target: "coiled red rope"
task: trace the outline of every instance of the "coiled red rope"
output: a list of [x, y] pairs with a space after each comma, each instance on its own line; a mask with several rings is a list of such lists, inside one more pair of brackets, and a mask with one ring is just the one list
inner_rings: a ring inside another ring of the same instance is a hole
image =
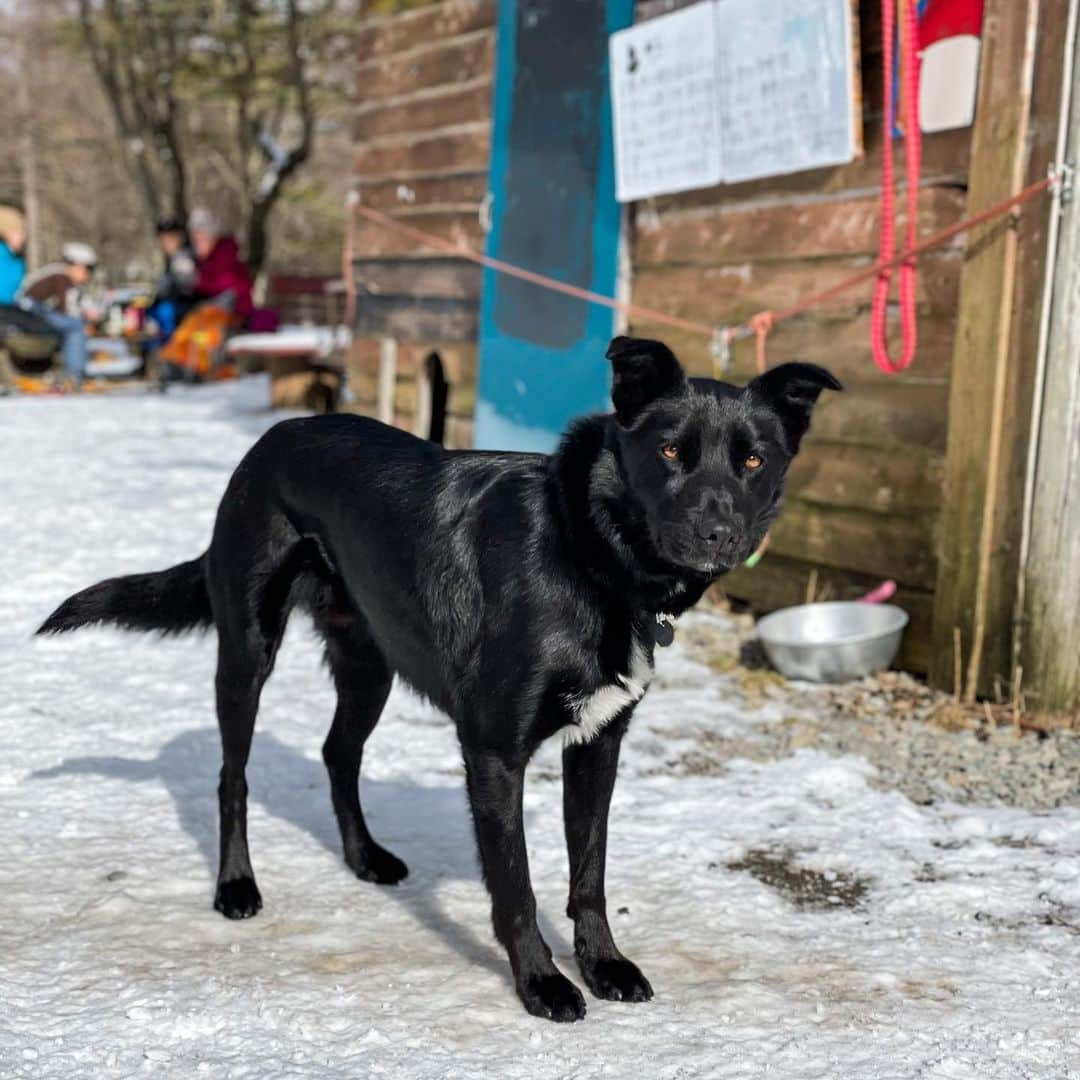
[[906, 250], [914, 249], [917, 242], [918, 199], [921, 170], [921, 133], [919, 117], [919, 79], [920, 63], [917, 50], [917, 16], [914, 0], [882, 0], [882, 41], [884, 57], [884, 88], [886, 111], [882, 166], [880, 263], [885, 265], [878, 275], [871, 312], [871, 346], [874, 363], [885, 373], [894, 374], [910, 366], [917, 346], [916, 281], [917, 268], [914, 257], [903, 258], [899, 266], [899, 296], [902, 330], [902, 351], [899, 359], [894, 361], [888, 351], [886, 319], [893, 267], [888, 264], [895, 258], [895, 185], [893, 131], [895, 122], [894, 81], [894, 57], [896, 49], [896, 3], [900, 5], [900, 95], [903, 108], [903, 131], [906, 149], [907, 195]]

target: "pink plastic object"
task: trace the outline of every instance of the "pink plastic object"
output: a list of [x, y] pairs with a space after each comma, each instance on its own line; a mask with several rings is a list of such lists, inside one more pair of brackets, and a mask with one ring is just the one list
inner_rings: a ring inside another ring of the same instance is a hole
[[882, 603], [892, 598], [897, 590], [897, 583], [890, 579], [883, 582], [863, 596], [858, 598], [858, 602], [867, 603]]

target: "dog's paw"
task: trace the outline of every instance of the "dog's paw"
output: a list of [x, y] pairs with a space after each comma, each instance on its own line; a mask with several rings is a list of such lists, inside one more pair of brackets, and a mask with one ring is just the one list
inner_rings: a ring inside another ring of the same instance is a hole
[[214, 901], [214, 908], [230, 919], [244, 919], [252, 917], [258, 913], [262, 906], [261, 896], [254, 880], [248, 876], [225, 882], [218, 883]]
[[579, 961], [582, 974], [590, 990], [598, 997], [603, 999], [628, 1002], [644, 1002], [650, 1000], [654, 993], [650, 983], [635, 964], [624, 958], [599, 959], [588, 964], [583, 960]]
[[406, 864], [390, 852], [376, 845], [372, 845], [353, 858], [347, 858], [346, 862], [359, 879], [383, 885], [396, 885], [408, 875], [408, 868]]
[[559, 1022], [571, 1022], [583, 1019], [586, 1012], [585, 1000], [578, 988], [568, 979], [559, 972], [529, 976], [519, 981], [517, 990], [526, 1010], [533, 1015]]

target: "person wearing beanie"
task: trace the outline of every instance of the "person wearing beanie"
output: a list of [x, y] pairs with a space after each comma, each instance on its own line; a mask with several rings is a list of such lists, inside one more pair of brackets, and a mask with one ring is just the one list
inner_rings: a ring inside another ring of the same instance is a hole
[[26, 272], [25, 258], [23, 254], [27, 238], [25, 220], [22, 213], [13, 207], [0, 204], [0, 304], [13, 304]]
[[195, 288], [198, 273], [195, 256], [191, 247], [186, 224], [181, 217], [166, 216], [158, 219], [155, 230], [164, 262], [163, 272], [155, 287], [153, 301], [146, 312], [157, 328], [156, 336], [147, 343], [150, 349], [157, 348], [169, 340], [180, 322], [196, 303]]
[[61, 256], [63, 261], [45, 266], [24, 281], [19, 296], [22, 305], [45, 319], [62, 337], [61, 354], [65, 370], [78, 386], [82, 384], [89, 361], [89, 351], [85, 326], [80, 310], [83, 290], [91, 281], [97, 262], [97, 254], [90, 245], [78, 241], [63, 245]]
[[158, 219], [155, 231], [164, 262], [164, 271], [155, 288], [155, 300], [170, 301], [179, 305], [186, 311], [191, 305], [197, 278], [197, 268], [195, 256], [190, 243], [187, 226], [181, 217], [167, 216]]
[[210, 301], [231, 311], [238, 323], [244, 323], [253, 310], [252, 283], [248, 268], [240, 257], [237, 241], [225, 231], [219, 219], [207, 208], [197, 208], [191, 212], [188, 221], [188, 230], [197, 265], [195, 293], [200, 300]]

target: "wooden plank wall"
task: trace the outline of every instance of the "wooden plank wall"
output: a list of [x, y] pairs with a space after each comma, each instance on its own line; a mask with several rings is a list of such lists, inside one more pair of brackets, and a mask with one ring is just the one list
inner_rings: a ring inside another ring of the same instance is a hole
[[[491, 119], [490, 103], [497, 0], [372, 0], [362, 7], [358, 33], [358, 105], [355, 123], [354, 179], [362, 201], [441, 237], [482, 249], [484, 241], [478, 211], [486, 191]], [[411, 429], [416, 397], [415, 375], [431, 350], [439, 352], [450, 387], [446, 441], [451, 446], [471, 446], [475, 398], [476, 320], [481, 277], [475, 267], [382, 229], [361, 225], [357, 234], [356, 267], [361, 293], [358, 306], [361, 329], [350, 358], [350, 381], [360, 411], [375, 413], [379, 348], [377, 334], [388, 333], [399, 339], [395, 420]]]
[[[813, 570], [819, 590], [834, 598], [853, 597], [888, 576], [900, 581], [899, 600], [913, 615], [902, 662], [918, 672], [927, 670], [956, 307], [963, 250], [960, 242], [922, 261], [919, 290], [920, 345], [912, 371], [893, 378], [878, 373], [869, 356], [870, 285], [776, 330], [769, 340], [769, 363], [800, 357], [828, 365], [848, 387], [844, 395], [826, 395], [791, 479], [790, 496], [766, 560], [727, 579], [729, 592], [763, 610], [802, 600]], [[731, 186], [720, 186], [635, 204], [629, 214], [633, 301], [713, 324], [738, 322], [760, 309], [786, 306], [873, 262], [878, 243], [878, 190], [883, 136], [879, 4], [861, 3], [860, 22], [865, 154], [849, 165]], [[376, 0], [367, 7], [360, 23], [356, 179], [363, 199], [440, 235], [482, 247], [478, 210], [486, 189], [496, 0], [445, 0], [441, 3]], [[435, 346], [449, 368], [452, 445], [468, 445], [475, 392], [475, 318], [480, 279], [472, 268], [440, 265], [434, 254], [388, 233], [363, 228], [357, 255], [361, 280], [371, 285], [370, 317], [406, 341], [398, 355], [397, 416], [409, 427], [412, 371]], [[965, 209], [970, 132], [963, 130], [926, 137], [919, 228], [924, 234], [958, 220]], [[695, 373], [712, 370], [707, 341], [637, 321], [631, 331], [667, 340]], [[374, 411], [378, 349], [371, 337], [357, 341], [352, 381], [364, 411]], [[754, 376], [752, 342], [735, 347], [733, 380]], [[683, 6], [687, 0], [638, 0], [639, 20]], [[889, 324], [899, 327], [895, 306]]]
[[[792, 470], [786, 507], [773, 532], [770, 552], [754, 570], [741, 570], [726, 580], [727, 591], [763, 610], [803, 600], [815, 569], [818, 589], [834, 599], [855, 596], [887, 577], [901, 583], [898, 599], [913, 615], [902, 662], [917, 671], [927, 670], [948, 412], [949, 377], [963, 245], [956, 243], [920, 263], [918, 298], [920, 340], [915, 363], [908, 373], [890, 377], [876, 371], [868, 345], [872, 283], [808, 315], [778, 326], [767, 343], [769, 364], [799, 358], [824, 364], [846, 384], [844, 395], [824, 394], [803, 451]], [[830, 286], [875, 260], [878, 241], [878, 191], [883, 136], [879, 4], [863, 2], [860, 15], [865, 154], [849, 165], [659, 198], [637, 205], [634, 217], [632, 298], [636, 302], [715, 325], [739, 322], [761, 309], [783, 307]], [[925, 137], [919, 228], [923, 235], [959, 220], [965, 208], [970, 131], [964, 130]], [[632, 332], [668, 340], [691, 371], [708, 375], [713, 364], [707, 340], [635, 320]], [[736, 345], [732, 381], [743, 382], [755, 375], [753, 341]], [[639, 5], [639, 15], [647, 18], [682, 5], [666, 0], [649, 0]], [[890, 326], [898, 328], [898, 310], [890, 310]]]

